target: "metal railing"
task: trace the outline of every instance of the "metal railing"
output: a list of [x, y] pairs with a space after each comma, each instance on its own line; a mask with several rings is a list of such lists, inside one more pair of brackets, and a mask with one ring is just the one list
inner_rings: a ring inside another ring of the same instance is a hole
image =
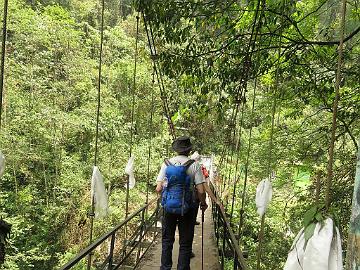
[[[88, 256], [103, 244], [108, 244], [108, 249], [107, 256], [101, 260], [102, 259], [97, 258], [94, 260], [92, 269], [98, 269], [115, 270], [124, 267], [127, 269], [136, 269], [140, 262], [155, 240], [159, 232], [159, 228], [157, 226], [157, 222], [160, 218], [161, 213], [158, 201], [157, 200], [153, 200], [142, 207], [135, 212], [114, 228], [97, 239], [91, 244], [80, 252], [77, 256], [60, 268], [60, 270], [64, 270], [71, 269], [75, 266], [79, 266], [79, 263], [84, 263]], [[127, 237], [130, 239], [123, 239], [121, 236], [125, 234], [123, 232], [127, 230], [133, 233]], [[151, 214], [150, 209], [151, 206], [156, 207]], [[129, 230], [129, 226], [135, 227], [131, 230]], [[134, 225], [130, 223], [134, 221]]]
[[[219, 253], [221, 269], [248, 270], [243, 254], [238, 244], [238, 242], [234, 234], [231, 226], [229, 222], [224, 209], [216, 203], [217, 202], [212, 201], [212, 214], [214, 223], [214, 227], [217, 244]], [[217, 198], [217, 193], [216, 189], [210, 181], [210, 187]]]

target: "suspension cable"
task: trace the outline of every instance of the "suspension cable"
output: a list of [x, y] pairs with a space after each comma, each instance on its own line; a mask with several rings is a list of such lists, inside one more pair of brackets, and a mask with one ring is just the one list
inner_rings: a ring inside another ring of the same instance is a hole
[[[279, 84], [279, 73], [280, 65], [281, 49], [282, 35], [280, 35], [279, 40], [278, 56], [278, 60], [275, 72], [275, 86], [272, 94], [273, 98], [272, 108], [271, 115], [271, 125], [269, 145], [268, 151], [267, 174], [269, 181], [271, 181], [271, 174], [273, 154], [274, 127], [275, 123], [275, 118], [278, 98], [277, 97], [278, 90]], [[261, 222], [258, 237], [259, 243], [258, 241], [257, 260], [257, 269], [260, 270], [261, 266], [262, 252], [264, 240], [265, 220], [266, 213], [264, 213], [261, 218]]]
[[[232, 198], [232, 202], [230, 214], [230, 226], [232, 225], [233, 215], [236, 197], [236, 190], [238, 179], [242, 178], [241, 177], [242, 169], [240, 169], [240, 172], [238, 176], [238, 173], [237, 175], [240, 158], [242, 145], [241, 144], [241, 140], [243, 123], [245, 104], [245, 92], [244, 90], [243, 96], [241, 112], [241, 118], [239, 128], [237, 146], [237, 154], [236, 161], [234, 177], [236, 178], [233, 188]], [[234, 259], [234, 269], [237, 269], [237, 265]], [[235, 251], [234, 252], [234, 256], [236, 256]]]
[[[278, 71], [279, 67], [277, 67], [276, 72], [276, 84], [275, 88], [273, 92], [272, 116], [269, 145], [268, 161], [267, 168], [267, 175], [271, 180], [270, 173], [271, 173], [273, 150], [273, 142], [274, 128], [276, 109], [277, 103], [277, 99], [276, 94], [277, 96], [278, 78]], [[264, 239], [265, 217], [265, 213], [264, 213], [261, 218], [261, 222], [260, 229], [258, 237], [259, 243], [258, 241], [257, 260], [257, 267], [256, 269], [260, 270], [260, 266], [261, 260], [262, 250]]]
[[151, 103], [151, 109], [149, 123], [150, 121], [150, 131], [149, 142], [148, 153], [147, 172], [147, 177], [146, 196], [146, 204], [148, 203], [149, 197], [150, 177], [150, 166], [152, 145], [152, 140], [154, 136], [153, 125], [153, 116], [155, 111], [155, 107], [154, 103], [155, 99], [154, 91], [155, 77], [155, 67], [153, 67], [152, 78], [152, 84]]
[[160, 67], [158, 69], [157, 66], [157, 60], [156, 62], [157, 53], [154, 41], [154, 39], [150, 20], [148, 24], [145, 14], [142, 11], [142, 15], [144, 23], [145, 31], [147, 36], [148, 44], [150, 51], [151, 57], [155, 68], [155, 72], [159, 87], [162, 103], [163, 108], [168, 125], [169, 129], [169, 133], [174, 140], [176, 136], [176, 133], [174, 125], [170, 116], [170, 112], [165, 92], [165, 88]]
[[[99, 120], [100, 116], [101, 96], [101, 86], [102, 64], [103, 45], [104, 29], [104, 16], [105, 4], [105, 0], [102, 0], [101, 15], [100, 38], [100, 45], [98, 69], [98, 77], [97, 86], [98, 90], [97, 97], [96, 123], [95, 145], [94, 162], [94, 166], [97, 166], [98, 158], [98, 152], [99, 130]], [[90, 237], [89, 241], [90, 245], [92, 243], [93, 233], [95, 200], [94, 195], [91, 198], [91, 202], [90, 225]], [[89, 270], [91, 269], [91, 256], [92, 258], [91, 252], [88, 257], [88, 261], [87, 268]]]
[[[261, 0], [258, 0], [256, 9], [254, 17], [254, 22], [252, 26], [252, 31], [250, 39], [254, 36], [253, 42], [249, 44], [249, 49], [250, 53], [248, 59], [245, 63], [249, 66], [251, 65], [252, 54], [253, 54], [256, 44], [258, 34], [262, 25], [261, 19], [264, 13], [264, 9], [265, 1]], [[239, 242], [243, 232], [242, 228], [244, 221], [244, 213], [246, 197], [246, 192], [248, 177], [248, 172], [250, 160], [251, 146], [252, 136], [253, 122], [250, 127], [248, 145], [247, 154], [244, 172], [244, 182], [242, 194], [242, 199], [240, 211], [239, 228], [238, 227], [239, 235]], [[255, 77], [255, 80], [253, 92], [253, 96], [251, 114], [251, 121], [253, 121], [256, 95], [257, 81], [257, 77]], [[245, 86], [245, 92], [247, 87], [247, 79], [250, 66], [245, 70], [246, 72], [246, 81], [244, 82]], [[259, 15], [261, 2], [263, 7]], [[258, 20], [259, 17], [259, 22]]]
[[4, 6], [3, 23], [2, 42], [2, 46], [1, 65], [0, 86], [0, 129], [1, 131], [2, 123], [3, 101], [4, 78], [5, 62], [6, 47], [7, 31], [7, 25], [8, 5], [8, 0], [4, 0]]
[[[268, 158], [267, 171], [267, 175], [270, 176], [271, 172], [272, 165], [273, 149], [274, 133], [275, 117], [277, 105], [277, 91], [278, 83], [276, 82], [277, 85], [276, 86], [273, 93], [272, 115], [271, 129], [270, 132], [269, 151]], [[278, 74], [276, 76], [276, 81], [278, 81]], [[276, 72], [278, 73], [278, 72], [278, 68]]]
[[[138, 51], [139, 29], [139, 13], [136, 17], [136, 30], [135, 47], [134, 60], [133, 81], [133, 85], [131, 94], [132, 96], [131, 117], [130, 139], [129, 148], [129, 158], [131, 158], [133, 150], [134, 130], [134, 122], [136, 95], [136, 86], [137, 88], [136, 81], [137, 67], [138, 55]], [[125, 218], [127, 218], [129, 213], [129, 193], [130, 177], [129, 174], [127, 178], [126, 191], [126, 209]]]
[[335, 88], [335, 98], [333, 103], [333, 107], [332, 128], [331, 137], [329, 149], [329, 157], [327, 169], [327, 181], [325, 197], [326, 209], [328, 210], [330, 206], [331, 202], [331, 190], [333, 174], [334, 152], [335, 142], [335, 138], [337, 126], [337, 119], [338, 105], [340, 98], [340, 94], [339, 92], [340, 88], [340, 84], [342, 72], [343, 62], [343, 55], [344, 37], [345, 27], [346, 5], [346, 0], [343, 0], [342, 4], [340, 34], [340, 41], [338, 49], [338, 62], [336, 75]]
[[[236, 179], [240, 179], [241, 173], [242, 171], [240, 170], [239, 176], [237, 176], [238, 172], [238, 168], [240, 160], [241, 146], [241, 140], [243, 121], [244, 116], [245, 100], [245, 91], [244, 93], [244, 97], [243, 104], [241, 110], [241, 118], [239, 128], [237, 146], [237, 155], [236, 159], [235, 172], [234, 174]], [[236, 196], [236, 192], [237, 180], [236, 180], [233, 187], [232, 202], [230, 214], [230, 223], [232, 223], [232, 219], [233, 215], [234, 207]]]
[[[159, 65], [158, 72], [158, 76], [157, 78], [162, 88], [161, 98], [162, 98], [164, 102], [164, 106], [166, 109], [167, 113], [166, 117], [167, 117], [168, 124], [170, 129], [170, 134], [174, 140], [176, 136], [176, 134], [175, 127], [173, 123], [171, 118], [170, 113], [169, 105], [167, 100], [166, 91], [164, 84], [163, 76], [162, 71], [160, 66]], [[154, 60], [156, 59], [157, 55], [157, 53], [155, 43], [152, 26], [151, 21], [149, 21], [150, 36], [153, 44], [154, 53], [155, 57]]]
[[[260, 7], [261, 2], [264, 6], [265, 2], [265, 1], [262, 2], [262, 0], [258, 0], [257, 6], [255, 11], [254, 20], [248, 45], [246, 51], [244, 59], [243, 68], [244, 66], [244, 71], [243, 73], [244, 75], [241, 81], [242, 85], [238, 88], [235, 97], [236, 95], [236, 100], [237, 102], [241, 96], [241, 90], [245, 93], [247, 89], [247, 85], [251, 66], [252, 58], [256, 44], [257, 39], [259, 31], [261, 27], [261, 18], [263, 14], [264, 10], [264, 8], [261, 11], [259, 15]], [[236, 105], [233, 111], [233, 121], [236, 122], [236, 118], [239, 110], [240, 103], [236, 102]], [[258, 20], [259, 18], [259, 24], [258, 22], [257, 24]], [[225, 190], [225, 186], [224, 184], [224, 188]], [[235, 137], [235, 132], [234, 135]]]
[[226, 183], [227, 181], [226, 172], [229, 166], [229, 162], [230, 148], [231, 143], [230, 138], [232, 136], [227, 136], [227, 137], [229, 141], [225, 141], [225, 149], [224, 166], [224, 173], [222, 177], [222, 188], [221, 195], [223, 195], [223, 193], [226, 189]]
[[138, 54], [138, 50], [139, 30], [139, 18], [140, 20], [139, 13], [136, 17], [136, 29], [135, 46], [134, 61], [133, 80], [133, 86], [131, 96], [132, 94], [132, 98], [131, 117], [131, 122], [130, 137], [129, 152], [129, 156], [133, 155], [132, 154], [133, 149], [134, 131], [134, 118], [135, 112], [136, 92], [136, 86], [137, 88], [136, 81], [137, 70]]
[[257, 82], [257, 78], [255, 78], [255, 81], [253, 89], [252, 109], [251, 110], [251, 124], [249, 132], [249, 137], [248, 141], [247, 154], [245, 166], [243, 190], [242, 193], [242, 199], [240, 212], [239, 229], [239, 240], [240, 240], [242, 232], [242, 228], [244, 220], [244, 211], [246, 199], [246, 193], [248, 177], [248, 172], [250, 161], [251, 152], [252, 140], [252, 134], [253, 126], [254, 114], [255, 106], [256, 94]]
[[[231, 143], [230, 145], [235, 141], [237, 133], [237, 122], [238, 114], [241, 102], [241, 99], [238, 97], [241, 97], [244, 91], [241, 91], [237, 93], [237, 94], [235, 102], [236, 106], [234, 107], [233, 114], [232, 125], [233, 131], [230, 137]], [[233, 164], [232, 166], [234, 154], [236, 146], [232, 146], [231, 148], [230, 155], [230, 160], [228, 176], [228, 183], [231, 187], [231, 183], [233, 183], [233, 186], [237, 185], [236, 184], [236, 173], [234, 174], [234, 178], [232, 182], [232, 174]], [[234, 198], [233, 196], [231, 206], [233, 210]], [[228, 200], [226, 200], [226, 211], [228, 207]], [[235, 173], [237, 169], [237, 164], [235, 167]], [[231, 223], [231, 218], [230, 221]]]
[[[228, 178], [225, 177], [223, 180], [223, 190], [225, 190], [227, 179], [230, 182], [232, 168], [231, 163], [232, 165], [232, 160], [234, 153], [234, 147], [231, 147], [231, 145], [236, 136], [236, 129], [237, 119], [240, 103], [240, 98], [242, 94], [241, 88], [241, 84], [236, 91], [235, 100], [235, 105], [232, 111], [232, 114], [230, 120], [230, 136], [227, 136], [227, 137], [229, 141], [227, 143], [226, 139], [223, 147], [222, 154], [222, 155], [226, 154], [225, 158], [222, 157], [220, 162], [220, 166], [222, 166], [222, 162], [225, 160], [224, 170], [226, 171], [228, 166], [230, 167], [229, 170]], [[230, 163], [229, 165], [228, 158], [228, 157], [226, 153], [226, 148], [228, 148], [228, 152], [230, 153]], [[226, 206], [227, 208], [227, 203]]]
[[104, 22], [104, 0], [102, 0], [102, 5], [101, 26], [100, 35], [101, 33], [100, 41], [100, 45], [98, 73], [98, 85], [97, 102], [96, 123], [95, 147], [94, 162], [94, 166], [98, 165], [97, 164], [98, 154], [99, 129], [99, 119], [100, 115], [101, 97], [101, 85], [102, 65], [103, 44], [103, 38], [104, 32], [103, 34]]
[[[130, 140], [129, 145], [129, 158], [131, 158], [133, 150], [134, 130], [134, 122], [136, 95], [136, 79], [137, 69], [138, 51], [139, 29], [139, 12], [136, 17], [136, 30], [135, 45], [134, 60], [133, 81], [133, 85], [131, 93], [132, 96], [131, 115]], [[127, 176], [126, 189], [125, 214], [125, 218], [127, 218], [129, 214], [129, 208], [130, 186], [130, 175]], [[128, 228], [127, 223], [124, 228], [125, 239], [127, 239], [128, 233]], [[126, 248], [125, 247], [124, 252], [126, 252]]]
[[221, 152], [220, 160], [219, 163], [219, 167], [223, 167], [222, 166], [224, 162], [224, 159], [226, 151], [226, 147], [223, 145]]

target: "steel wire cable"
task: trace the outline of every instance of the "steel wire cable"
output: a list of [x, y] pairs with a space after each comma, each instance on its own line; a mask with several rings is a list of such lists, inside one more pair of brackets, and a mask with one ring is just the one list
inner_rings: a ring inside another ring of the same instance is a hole
[[[95, 145], [94, 162], [94, 166], [97, 166], [98, 160], [98, 155], [99, 133], [100, 110], [101, 104], [101, 87], [102, 65], [103, 46], [104, 32], [104, 16], [105, 4], [105, 0], [102, 0], [101, 14], [100, 37], [100, 42], [99, 59], [98, 70], [97, 93], [97, 99], [96, 120], [96, 124]], [[90, 230], [89, 243], [92, 243], [93, 234], [95, 202], [94, 194], [91, 198], [91, 202], [90, 225]], [[91, 262], [92, 254], [90, 253], [88, 257], [87, 269], [90, 270], [91, 268]]]
[[3, 101], [4, 83], [5, 62], [6, 49], [7, 31], [7, 26], [8, 6], [8, 0], [4, 0], [4, 7], [3, 22], [2, 41], [2, 47], [1, 62], [1, 66], [0, 85], [0, 129], [1, 131], [2, 123]]

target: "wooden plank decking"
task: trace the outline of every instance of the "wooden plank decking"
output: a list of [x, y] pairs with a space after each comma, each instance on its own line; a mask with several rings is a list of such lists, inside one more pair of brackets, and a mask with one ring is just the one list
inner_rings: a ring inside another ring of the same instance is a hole
[[[204, 234], [204, 269], [209, 270], [219, 270], [220, 268], [218, 257], [218, 253], [215, 240], [213, 224], [211, 214], [211, 208], [209, 207], [205, 213]], [[161, 246], [161, 235], [154, 246], [145, 257], [140, 265], [138, 269], [145, 270], [160, 270]], [[201, 224], [196, 226], [195, 227], [195, 233], [194, 237], [193, 250], [195, 254], [195, 258], [191, 259], [191, 270], [201, 270]], [[174, 244], [173, 255], [173, 260], [174, 264], [172, 269], [176, 269], [177, 264], [178, 250], [179, 247], [178, 242], [178, 233], [176, 233], [176, 239]], [[198, 219], [196, 220], [201, 221], [201, 211], [199, 211]]]

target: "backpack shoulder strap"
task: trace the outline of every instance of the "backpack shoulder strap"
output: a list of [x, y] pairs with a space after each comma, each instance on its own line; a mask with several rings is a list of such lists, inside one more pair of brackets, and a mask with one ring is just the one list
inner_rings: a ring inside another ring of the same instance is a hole
[[192, 159], [190, 159], [184, 163], [183, 166], [186, 166], [184, 167], [188, 168], [196, 161]]
[[173, 166], [173, 164], [168, 160], [170, 159], [165, 159], [164, 162], [166, 166]]

